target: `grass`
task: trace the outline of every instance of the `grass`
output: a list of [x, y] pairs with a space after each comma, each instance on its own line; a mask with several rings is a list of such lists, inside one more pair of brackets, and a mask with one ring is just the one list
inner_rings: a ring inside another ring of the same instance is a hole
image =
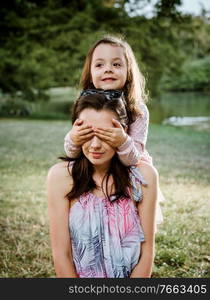
[[[70, 128], [70, 122], [66, 120], [60, 121], [42, 121], [34, 120], [2, 119], [0, 123], [0, 151], [1, 155], [0, 166], [1, 171], [0, 192], [0, 231], [1, 236], [0, 247], [0, 277], [55, 277], [52, 261], [49, 238], [46, 195], [45, 181], [48, 170], [57, 160], [56, 158], [63, 153], [63, 137]], [[162, 206], [164, 217], [164, 222], [159, 228], [156, 238], [156, 253], [153, 277], [209, 277], [209, 245], [208, 238], [209, 234], [208, 225], [209, 216], [210, 180], [209, 168], [210, 164], [210, 141], [209, 134], [204, 132], [197, 132], [189, 129], [175, 128], [169, 126], [151, 125], [148, 142], [148, 149], [160, 174], [160, 185], [166, 199]]]

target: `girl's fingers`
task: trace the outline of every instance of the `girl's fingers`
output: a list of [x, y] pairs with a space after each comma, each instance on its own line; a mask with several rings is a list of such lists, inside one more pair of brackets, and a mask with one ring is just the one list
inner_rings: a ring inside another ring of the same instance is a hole
[[113, 134], [113, 130], [111, 128], [110, 130], [100, 129], [99, 130], [98, 128], [93, 131], [96, 133], [98, 133], [105, 136], [111, 136]]
[[81, 130], [78, 132], [80, 137], [81, 136], [91, 133], [94, 133], [92, 129], [90, 128], [85, 129]]
[[122, 128], [122, 126], [119, 121], [113, 118], [112, 121], [113, 125], [117, 128]]
[[94, 136], [94, 135], [93, 131], [92, 133], [87, 134], [82, 137], [81, 136], [81, 141], [84, 142], [88, 140]]
[[92, 131], [92, 126], [88, 125], [84, 125], [82, 126], [77, 129], [79, 133], [80, 132], [84, 130], [88, 129]]
[[100, 131], [101, 132], [107, 132], [112, 133], [113, 132], [113, 128], [107, 128], [109, 127], [106, 128], [102, 127], [104, 128], [98, 127], [93, 130], [96, 132]]
[[112, 142], [113, 140], [111, 136], [105, 135], [98, 132], [95, 132], [95, 135], [101, 139], [105, 141], [107, 141]]
[[82, 124], [83, 122], [83, 120], [81, 119], [76, 119], [76, 122], [75, 120], [74, 125], [77, 125], [78, 126]]

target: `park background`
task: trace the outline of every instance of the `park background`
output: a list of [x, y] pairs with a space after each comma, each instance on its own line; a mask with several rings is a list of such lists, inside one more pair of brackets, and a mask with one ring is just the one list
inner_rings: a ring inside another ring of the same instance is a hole
[[180, 11], [182, 0], [157, 0], [152, 6], [152, 16], [148, 17], [141, 13], [146, 6], [153, 3], [148, 0], [91, 0], [10, 0], [1, 4], [0, 13], [0, 152], [0, 174], [0, 277], [54, 277], [49, 237], [46, 192], [46, 178], [49, 168], [58, 161], [57, 157], [64, 154], [63, 145], [65, 135], [71, 127], [70, 108], [78, 92], [78, 84], [87, 49], [103, 34], [111, 33], [123, 36], [133, 48], [141, 70], [146, 78], [149, 99], [150, 123], [147, 147], [160, 174], [160, 186], [166, 199], [162, 206], [165, 221], [159, 226], [156, 238], [156, 252], [153, 277], [209, 277], [209, 267], [210, 257], [209, 248], [210, 148], [210, 12], [203, 7], [196, 16]]

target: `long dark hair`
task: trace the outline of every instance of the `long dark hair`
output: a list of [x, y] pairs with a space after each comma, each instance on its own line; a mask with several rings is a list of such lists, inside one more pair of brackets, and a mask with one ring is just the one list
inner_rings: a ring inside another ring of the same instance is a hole
[[[62, 159], [69, 161], [68, 166], [68, 170], [73, 179], [73, 186], [71, 190], [67, 195], [69, 200], [77, 198], [83, 194], [92, 190], [96, 189], [96, 184], [93, 178], [94, 168], [90, 161], [86, 157], [82, 151], [78, 158], [72, 159], [68, 157]], [[72, 118], [73, 123], [79, 116], [82, 111], [87, 108], [91, 108], [99, 111], [104, 110], [108, 110], [116, 113], [119, 121], [123, 127], [127, 126], [128, 120], [125, 107], [124, 102], [122, 97], [108, 99], [105, 95], [94, 93], [96, 94], [87, 95], [79, 97], [75, 103], [73, 107]], [[111, 198], [116, 200], [122, 196], [129, 197], [129, 189], [131, 185], [129, 177], [129, 171], [128, 167], [124, 166], [119, 159], [116, 153], [112, 158], [109, 169], [103, 179], [106, 183], [106, 191], [103, 190], [104, 195], [110, 200], [110, 196]], [[108, 181], [111, 174], [113, 177], [115, 191], [114, 195], [110, 195], [108, 191]]]

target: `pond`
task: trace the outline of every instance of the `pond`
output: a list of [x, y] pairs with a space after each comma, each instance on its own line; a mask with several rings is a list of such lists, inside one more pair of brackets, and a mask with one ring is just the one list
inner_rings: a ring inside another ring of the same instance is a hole
[[165, 93], [161, 95], [159, 99], [154, 99], [149, 102], [148, 106], [150, 113], [150, 123], [169, 124], [175, 126], [191, 126], [199, 130], [205, 130], [210, 131], [210, 93], [192, 92], [186, 92], [184, 93]]

